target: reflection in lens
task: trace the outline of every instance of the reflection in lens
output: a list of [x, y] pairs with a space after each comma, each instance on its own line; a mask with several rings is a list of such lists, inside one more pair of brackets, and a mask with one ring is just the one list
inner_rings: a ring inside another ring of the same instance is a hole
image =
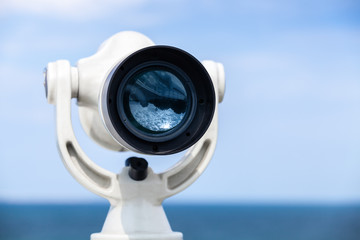
[[154, 133], [160, 133], [168, 131], [179, 125], [182, 121], [186, 113], [188, 104], [187, 101], [187, 94], [183, 84], [175, 75], [165, 70], [155, 70], [152, 69], [143, 71], [129, 80], [125, 92], [124, 104], [128, 104], [130, 112], [126, 114], [134, 126], [141, 126], [143, 131]]
[[137, 122], [143, 127], [152, 131], [159, 132], [166, 131], [171, 129], [179, 124], [183, 118], [184, 113], [176, 114], [171, 108], [162, 110], [150, 103], [144, 108], [140, 103], [135, 101], [130, 101], [130, 109], [132, 114]]

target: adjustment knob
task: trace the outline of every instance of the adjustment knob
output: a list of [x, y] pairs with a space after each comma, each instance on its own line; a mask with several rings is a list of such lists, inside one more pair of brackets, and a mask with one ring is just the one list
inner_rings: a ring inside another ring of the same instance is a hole
[[147, 168], [148, 170], [148, 163], [145, 159], [136, 157], [131, 157], [127, 159], [125, 165], [130, 167], [129, 170], [129, 175], [133, 180], [138, 181], [144, 180], [147, 177], [148, 173]]

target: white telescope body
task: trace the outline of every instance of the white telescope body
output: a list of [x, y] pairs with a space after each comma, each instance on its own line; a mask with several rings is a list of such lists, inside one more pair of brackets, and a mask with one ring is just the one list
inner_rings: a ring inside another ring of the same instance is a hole
[[[56, 122], [58, 146], [63, 162], [67, 169], [78, 182], [92, 192], [109, 200], [111, 206], [101, 232], [90, 235], [92, 240], [183, 240], [182, 233], [172, 231], [162, 206], [163, 200], [183, 190], [194, 182], [206, 168], [214, 152], [217, 138], [218, 118], [218, 105], [224, 97], [225, 85], [224, 70], [222, 64], [211, 61], [203, 61], [201, 65], [188, 53], [172, 47], [155, 45], [148, 37], [136, 32], [127, 31], [118, 33], [104, 42], [93, 56], [79, 60], [76, 67], [71, 67], [69, 61], [63, 60], [48, 63], [45, 74], [45, 84], [48, 102], [56, 106]], [[126, 166], [117, 174], [104, 169], [91, 161], [81, 148], [74, 134], [71, 119], [71, 98], [77, 99], [81, 123], [86, 133], [101, 146], [116, 151], [132, 151], [145, 154], [164, 155], [182, 151], [188, 149], [183, 158], [166, 172], [156, 173], [149, 167], [143, 180], [131, 178], [132, 165]], [[146, 125], [150, 120], [144, 123], [142, 118], [137, 118], [138, 111], [149, 110], [151, 106], [158, 112], [162, 111], [172, 118], [160, 129]], [[179, 120], [174, 121], [174, 116], [180, 116]]]

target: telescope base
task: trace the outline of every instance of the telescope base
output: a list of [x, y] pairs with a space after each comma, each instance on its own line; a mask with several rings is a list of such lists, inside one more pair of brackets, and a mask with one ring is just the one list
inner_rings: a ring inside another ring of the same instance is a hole
[[144, 233], [125, 235], [109, 234], [95, 233], [91, 235], [91, 240], [183, 240], [183, 234], [179, 232], [171, 232], [173, 233], [169, 233], [163, 234], [165, 233], [159, 234], [148, 234]]

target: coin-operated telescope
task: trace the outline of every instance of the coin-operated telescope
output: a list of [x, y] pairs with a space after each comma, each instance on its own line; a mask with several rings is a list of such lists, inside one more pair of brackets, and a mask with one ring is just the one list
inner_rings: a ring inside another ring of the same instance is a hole
[[[212, 157], [216, 144], [218, 123], [217, 118], [218, 112], [217, 108], [224, 95], [225, 83], [224, 70], [222, 64], [211, 61], [200, 62], [190, 54], [180, 49], [168, 46], [155, 45], [148, 37], [136, 32], [120, 32], [104, 42], [93, 56], [79, 60], [76, 67], [71, 67], [68, 61], [64, 60], [48, 63], [45, 73], [45, 86], [48, 103], [56, 105], [56, 122], [58, 145], [63, 162], [67, 169], [77, 181], [90, 191], [109, 200], [111, 206], [101, 232], [90, 235], [92, 240], [182, 240], [182, 233], [172, 231], [162, 206], [163, 200], [183, 190], [193, 183], [202, 173]], [[154, 173], [145, 159], [135, 157], [127, 159], [125, 166], [120, 173], [116, 174], [102, 168], [89, 159], [83, 151], [75, 137], [71, 120], [71, 98], [77, 99], [81, 124], [88, 136], [103, 147], [116, 151], [131, 151], [144, 154], [157, 155], [166, 155], [188, 150], [182, 159], [170, 169], [161, 173]]]

